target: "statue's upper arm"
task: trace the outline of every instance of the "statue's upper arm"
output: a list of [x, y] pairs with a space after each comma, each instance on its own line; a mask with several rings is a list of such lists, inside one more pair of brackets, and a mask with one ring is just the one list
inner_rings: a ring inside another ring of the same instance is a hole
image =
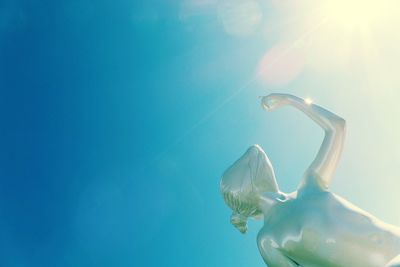
[[258, 235], [257, 240], [257, 244], [261, 255], [264, 261], [268, 266], [269, 267], [298, 267], [298, 265], [285, 255], [278, 249], [279, 247], [278, 245], [273, 238], [268, 235], [264, 235], [261, 231]]
[[315, 158], [304, 174], [303, 180], [300, 187], [309, 186], [316, 186], [323, 190], [327, 190], [330, 185], [340, 159], [344, 144], [346, 129], [344, 119], [338, 118], [331, 121], [331, 127], [326, 129], [325, 130], [325, 136], [321, 146]]

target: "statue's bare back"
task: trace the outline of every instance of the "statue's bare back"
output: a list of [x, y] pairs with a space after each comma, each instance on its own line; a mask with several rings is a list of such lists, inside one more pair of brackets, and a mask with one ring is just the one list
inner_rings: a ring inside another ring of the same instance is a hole
[[385, 224], [371, 215], [359, 209], [345, 200], [329, 192], [314, 192], [313, 194], [290, 198], [282, 202], [273, 210], [265, 221], [265, 225], [258, 235], [258, 245], [262, 256], [267, 250], [276, 249], [285, 253], [286, 257], [301, 266], [308, 267], [334, 266], [371, 267], [384, 266], [400, 252], [400, 231], [392, 226]]
[[247, 218], [264, 218], [264, 226], [260, 231], [257, 238], [258, 248], [266, 264], [271, 267], [400, 267], [400, 228], [385, 223], [368, 213], [358, 208], [344, 199], [330, 192], [329, 187], [343, 148], [345, 133], [345, 121], [338, 116], [316, 105], [294, 96], [285, 94], [273, 94], [262, 98], [263, 107], [269, 111], [285, 105], [291, 105], [302, 111], [323, 128], [325, 132], [325, 137], [317, 156], [305, 173], [297, 191], [290, 194], [285, 194], [279, 190], [271, 163], [262, 148], [257, 145], [251, 146], [242, 157], [233, 164], [224, 174], [221, 180], [221, 191], [227, 204], [233, 211], [231, 221], [242, 233], [247, 232]]

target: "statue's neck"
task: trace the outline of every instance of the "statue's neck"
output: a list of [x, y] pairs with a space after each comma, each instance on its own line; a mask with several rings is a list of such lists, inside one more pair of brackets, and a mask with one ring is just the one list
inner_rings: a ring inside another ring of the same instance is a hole
[[286, 194], [282, 192], [278, 191], [279, 192], [268, 192], [261, 195], [260, 202], [260, 208], [264, 215], [265, 219], [269, 217], [273, 208], [282, 204], [288, 200], [289, 196]]

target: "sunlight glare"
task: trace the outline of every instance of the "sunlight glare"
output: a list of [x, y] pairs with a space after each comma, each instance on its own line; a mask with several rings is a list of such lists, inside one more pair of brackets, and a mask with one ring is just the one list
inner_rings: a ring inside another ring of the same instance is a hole
[[326, 19], [331, 22], [344, 29], [350, 30], [354, 30], [365, 27], [374, 22], [378, 19], [382, 19], [384, 3], [384, 1], [376, 1], [354, 0], [333, 0], [331, 1], [327, 1], [323, 9], [324, 14]]
[[[319, 4], [316, 3], [318, 12], [313, 15], [314, 24], [321, 22], [319, 29], [311, 34], [309, 39], [311, 44], [308, 49], [309, 63], [314, 70], [321, 70], [321, 68], [331, 71], [355, 64], [365, 62], [368, 68], [374, 66], [374, 62], [370, 62], [371, 57], [378, 49], [378, 43], [384, 43], [382, 38], [387, 28], [395, 28], [398, 23], [397, 15], [395, 11], [400, 5], [391, 0], [374, 1], [352, 0], [329, 0]], [[381, 39], [375, 39], [377, 32]]]

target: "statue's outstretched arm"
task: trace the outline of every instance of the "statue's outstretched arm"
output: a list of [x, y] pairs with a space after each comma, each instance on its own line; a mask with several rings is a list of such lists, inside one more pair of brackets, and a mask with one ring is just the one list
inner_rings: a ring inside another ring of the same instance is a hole
[[322, 189], [327, 190], [330, 184], [333, 175], [335, 171], [340, 158], [343, 147], [345, 136], [345, 120], [338, 116], [321, 107], [301, 98], [287, 94], [272, 94], [262, 98], [262, 104], [265, 109], [272, 110], [284, 105], [290, 105], [302, 111], [320, 126], [322, 127], [325, 132], [325, 136], [322, 144], [316, 157], [309, 167], [306, 171], [301, 186], [302, 188], [311, 184], [316, 185]]

